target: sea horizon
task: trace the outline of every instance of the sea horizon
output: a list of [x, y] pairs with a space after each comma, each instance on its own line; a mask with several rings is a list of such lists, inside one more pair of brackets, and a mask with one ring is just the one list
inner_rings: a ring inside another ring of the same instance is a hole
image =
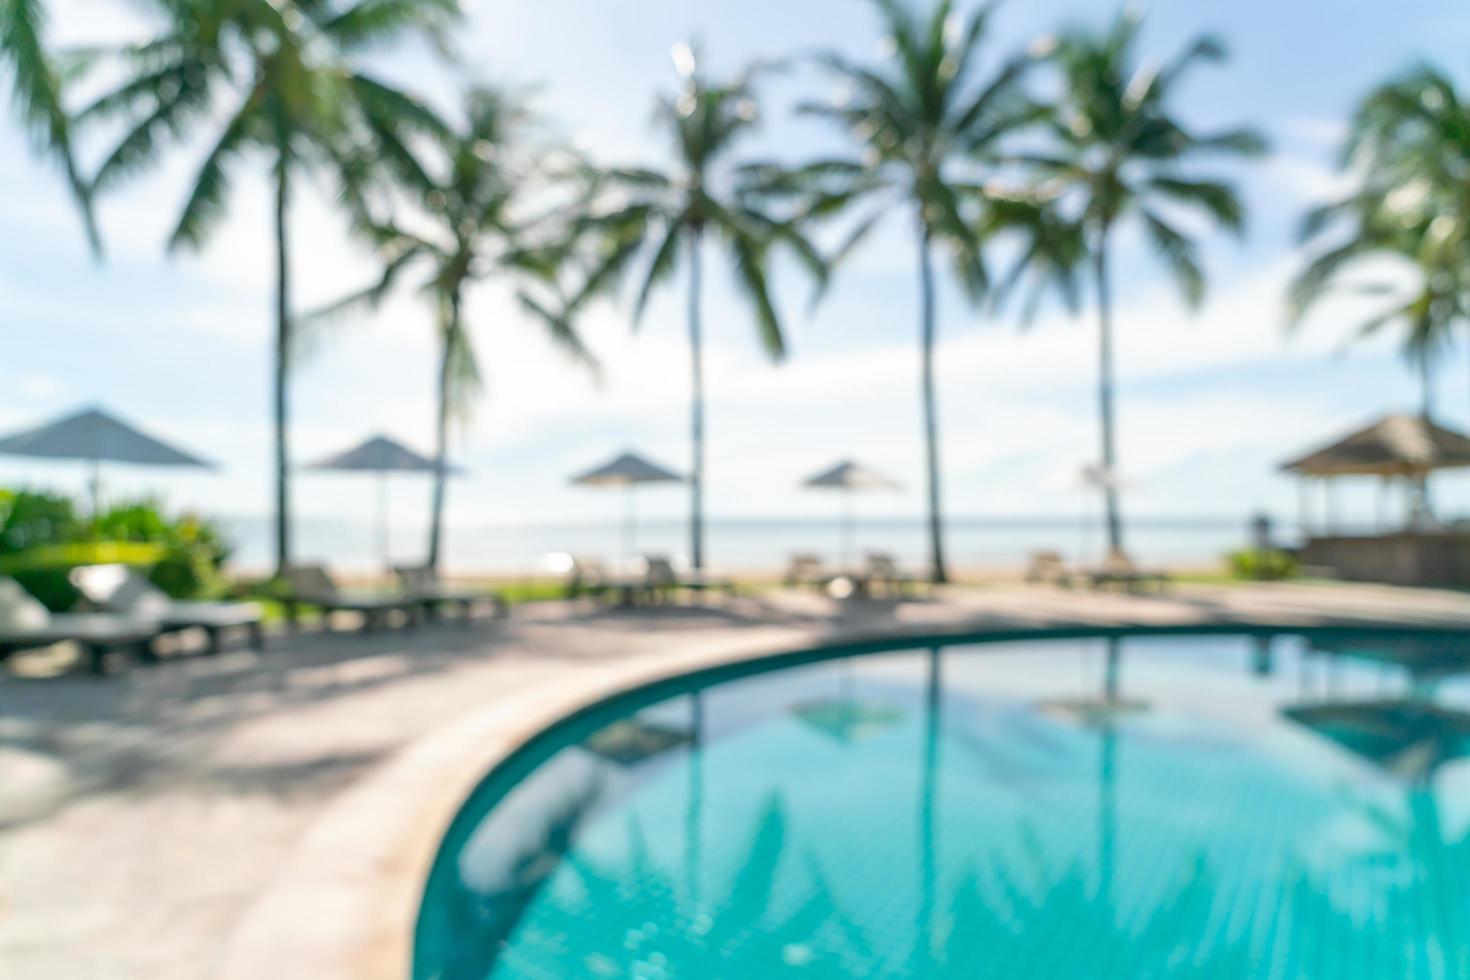
[[[448, 523], [445, 534], [445, 570], [451, 574], [535, 575], [548, 572], [550, 555], [565, 552], [593, 556], [612, 562], [650, 553], [687, 559], [688, 523], [682, 518], [640, 519], [633, 549], [625, 548], [622, 525], [613, 520]], [[946, 518], [945, 542], [951, 563], [957, 568], [998, 569], [1022, 568], [1033, 550], [1059, 551], [1068, 561], [1083, 563], [1101, 559], [1105, 544], [1100, 516], [977, 514]], [[707, 565], [732, 571], [769, 572], [783, 568], [792, 552], [814, 553], [835, 563], [842, 544], [838, 517], [776, 516], [710, 516], [705, 524]], [[1228, 552], [1248, 545], [1251, 515], [1130, 515], [1125, 526], [1127, 551], [1138, 561], [1195, 568], [1220, 564]], [[293, 519], [293, 553], [298, 562], [320, 562], [348, 572], [378, 571], [382, 564], [379, 526], [369, 517], [307, 517]], [[916, 567], [927, 557], [926, 521], [920, 516], [863, 517], [855, 522], [855, 552], [884, 551], [903, 563]], [[230, 564], [238, 570], [262, 572], [270, 568], [272, 533], [268, 517], [234, 517], [219, 520], [233, 547]], [[393, 563], [415, 563], [424, 559], [427, 528], [424, 522], [396, 521], [390, 527], [390, 555]], [[1273, 535], [1279, 543], [1295, 543], [1295, 523], [1273, 519]]]

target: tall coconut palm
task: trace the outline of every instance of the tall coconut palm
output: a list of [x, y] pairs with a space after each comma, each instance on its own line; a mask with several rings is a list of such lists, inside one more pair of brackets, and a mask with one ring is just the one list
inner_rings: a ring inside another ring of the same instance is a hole
[[1206, 287], [1196, 244], [1176, 225], [1175, 213], [1191, 213], [1237, 233], [1243, 230], [1244, 210], [1234, 188], [1222, 179], [1199, 176], [1191, 165], [1210, 155], [1248, 156], [1264, 152], [1265, 140], [1249, 128], [1199, 134], [1175, 114], [1171, 102], [1180, 83], [1198, 64], [1224, 61], [1227, 49], [1214, 36], [1200, 35], [1160, 67], [1144, 65], [1139, 55], [1140, 18], [1127, 9], [1106, 30], [1074, 29], [1061, 36], [1053, 57], [1061, 75], [1061, 91], [1050, 129], [1057, 145], [1054, 152], [1024, 154], [1043, 184], [1049, 207], [1076, 225], [1090, 270], [1099, 319], [1098, 401], [1103, 494], [1110, 552], [1122, 554], [1124, 543], [1118, 496], [1113, 350], [1113, 318], [1110, 265], [1115, 232], [1124, 222], [1134, 221], [1159, 258], [1164, 262], [1189, 305], [1198, 306]]
[[402, 159], [404, 134], [430, 125], [423, 108], [403, 93], [360, 69], [353, 56], [414, 35], [436, 35], [458, 12], [455, 0], [150, 0], [163, 26], [158, 35], [110, 54], [126, 73], [123, 81], [82, 111], [84, 120], [123, 119], [124, 132], [93, 178], [96, 191], [107, 191], [156, 160], [168, 143], [195, 136], [206, 126], [219, 126], [199, 167], [168, 243], [169, 249], [201, 250], [225, 213], [233, 171], [253, 152], [270, 159], [275, 253], [273, 402], [275, 562], [280, 573], [290, 562], [288, 430], [288, 381], [292, 332], [288, 220], [293, 193], [301, 178], [352, 156], [352, 140], [368, 133], [388, 159]]
[[465, 315], [466, 293], [480, 282], [510, 287], [520, 305], [547, 329], [550, 337], [583, 363], [596, 367], [567, 318], [558, 313], [563, 305], [556, 279], [564, 248], [568, 194], [577, 175], [562, 151], [534, 135], [538, 120], [517, 96], [479, 87], [466, 94], [463, 124], [439, 127], [426, 153], [419, 151], [401, 159], [391, 175], [394, 198], [408, 197], [415, 213], [398, 220], [374, 217], [372, 201], [363, 200], [358, 226], [383, 261], [382, 275], [375, 284], [330, 306], [312, 318], [337, 317], [358, 308], [377, 309], [409, 269], [418, 269], [417, 295], [431, 306], [439, 348], [436, 394], [436, 464], [427, 563], [436, 570], [440, 564], [450, 423], [466, 420], [482, 388], [481, 371]]
[[773, 248], [785, 245], [820, 284], [825, 278], [825, 264], [795, 222], [770, 210], [758, 191], [773, 173], [770, 167], [741, 163], [739, 151], [755, 129], [759, 115], [753, 84], [759, 69], [751, 69], [724, 83], [711, 82], [701, 73], [694, 50], [683, 43], [674, 49], [674, 61], [683, 83], [677, 95], [659, 99], [655, 121], [671, 141], [675, 164], [667, 173], [648, 169], [612, 170], [596, 175], [600, 192], [579, 227], [578, 238], [596, 243], [596, 258], [588, 264], [585, 281], [572, 303], [574, 309], [617, 283], [623, 272], [647, 255], [634, 307], [635, 327], [655, 289], [668, 281], [682, 261], [687, 273], [687, 321], [691, 359], [691, 458], [690, 559], [696, 570], [705, 566], [704, 525], [704, 394], [702, 304], [703, 258], [707, 239], [722, 245], [732, 264], [735, 281], [752, 308], [761, 343], [772, 360], [781, 358], [786, 351], [782, 323], [769, 286], [769, 261]]
[[43, 44], [47, 15], [41, 0], [0, 0], [0, 77], [8, 82], [17, 115], [37, 150], [54, 158], [62, 167], [74, 197], [81, 207], [88, 237], [94, 252], [101, 250], [90, 204], [90, 190], [77, 165], [73, 152], [72, 124], [63, 101], [63, 80], [54, 60]]
[[990, 5], [962, 18], [955, 14], [950, 0], [942, 0], [920, 15], [900, 0], [875, 0], [886, 34], [887, 59], [876, 65], [856, 64], [837, 54], [824, 55], [819, 63], [841, 80], [851, 93], [837, 102], [804, 104], [802, 111], [837, 123], [861, 146], [862, 159], [823, 159], [796, 170], [785, 184], [814, 192], [808, 213], [815, 218], [847, 210], [853, 204], [872, 204], [872, 213], [860, 220], [845, 252], [888, 212], [908, 215], [917, 246], [920, 301], [920, 381], [926, 461], [930, 574], [935, 583], [949, 580], [942, 530], [940, 446], [933, 364], [938, 323], [934, 263], [936, 252], [946, 255], [967, 297], [978, 303], [990, 284], [976, 223], [979, 208], [994, 191], [990, 184], [1013, 136], [1038, 122], [1040, 111], [1020, 87], [1034, 53], [1017, 54], [982, 75], [982, 53], [994, 10]]
[[1355, 187], [1344, 197], [1310, 211], [1303, 223], [1302, 239], [1315, 250], [1293, 283], [1288, 300], [1291, 323], [1299, 324], [1312, 307], [1330, 293], [1376, 297], [1381, 306], [1357, 327], [1360, 336], [1396, 326], [1403, 330], [1403, 350], [1419, 376], [1422, 410], [1427, 417], [1432, 405], [1432, 377], [1436, 363], [1456, 334], [1470, 324], [1470, 98], [1458, 92], [1452, 79], [1431, 66], [1420, 66], [1370, 91], [1360, 103], [1341, 154], [1341, 164], [1358, 175]]

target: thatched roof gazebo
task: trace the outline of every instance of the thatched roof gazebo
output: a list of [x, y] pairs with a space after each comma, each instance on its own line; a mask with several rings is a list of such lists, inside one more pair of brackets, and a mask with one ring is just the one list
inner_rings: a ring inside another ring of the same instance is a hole
[[[1470, 467], [1470, 437], [1418, 415], [1396, 414], [1384, 417], [1325, 446], [1282, 464], [1282, 470], [1301, 476], [1301, 564], [1327, 570], [1341, 578], [1406, 585], [1470, 586], [1470, 533], [1460, 526], [1440, 527], [1431, 513], [1427, 478], [1437, 470]], [[1337, 526], [1332, 486], [1341, 477], [1370, 477], [1379, 480], [1377, 528], [1373, 532], [1344, 530]], [[1388, 530], [1383, 519], [1384, 491], [1397, 479], [1405, 489], [1406, 518], [1401, 530]], [[1309, 519], [1309, 489], [1314, 480], [1323, 486], [1326, 505], [1324, 519], [1319, 524]]]
[[[1390, 414], [1323, 447], [1282, 464], [1282, 470], [1307, 478], [1326, 480], [1350, 476], [1378, 477], [1385, 484], [1394, 479], [1403, 479], [1410, 490], [1408, 517], [1409, 525], [1422, 525], [1431, 522], [1426, 484], [1427, 478], [1435, 470], [1470, 467], [1470, 437], [1437, 424], [1421, 415]], [[1306, 525], [1305, 480], [1302, 524]], [[1329, 525], [1332, 518], [1329, 496]]]
[[1446, 428], [1418, 415], [1391, 414], [1326, 446], [1283, 464], [1284, 470], [1308, 476], [1337, 476], [1358, 475], [1417, 478], [1439, 469], [1470, 466], [1470, 437]]

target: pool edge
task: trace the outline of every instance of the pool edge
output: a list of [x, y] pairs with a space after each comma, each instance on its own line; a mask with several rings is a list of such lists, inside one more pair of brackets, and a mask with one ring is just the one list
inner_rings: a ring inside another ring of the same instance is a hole
[[285, 867], [252, 903], [225, 946], [218, 975], [225, 980], [251, 980], [264, 975], [352, 980], [399, 980], [410, 975], [414, 933], [422, 891], [443, 838], [466, 800], [493, 772], [539, 738], [581, 713], [648, 688], [740, 667], [756, 670], [902, 643], [950, 642], [971, 638], [989, 641], [1058, 639], [1129, 632], [1170, 635], [1318, 630], [1392, 630], [1466, 633], [1470, 628], [1423, 622], [1234, 617], [1217, 613], [1175, 622], [1132, 621], [1044, 623], [1024, 627], [986, 614], [942, 624], [899, 623], [826, 632], [797, 630], [705, 646], [686, 654], [651, 654], [586, 668], [572, 676], [546, 679], [516, 693], [510, 700], [456, 718], [418, 738], [331, 802], [305, 834]]

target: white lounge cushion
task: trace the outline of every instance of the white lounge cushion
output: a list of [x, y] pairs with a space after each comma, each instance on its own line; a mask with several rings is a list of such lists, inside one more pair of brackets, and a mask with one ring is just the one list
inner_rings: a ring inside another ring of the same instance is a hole
[[21, 633], [43, 629], [49, 624], [51, 617], [48, 610], [11, 578], [0, 578], [0, 633]]

